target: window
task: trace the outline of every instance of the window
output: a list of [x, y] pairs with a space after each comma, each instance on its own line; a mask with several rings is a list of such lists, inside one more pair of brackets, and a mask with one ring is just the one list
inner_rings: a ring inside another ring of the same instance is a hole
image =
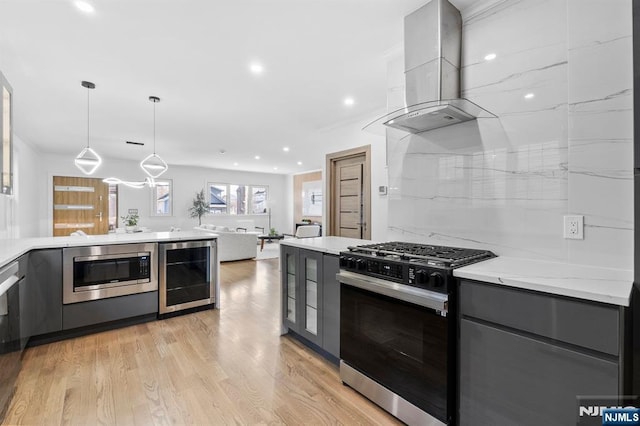
[[157, 180], [155, 186], [151, 188], [151, 195], [152, 199], [151, 214], [153, 216], [172, 216], [172, 180]]
[[209, 183], [209, 207], [210, 213], [215, 214], [243, 215], [252, 214], [267, 214], [268, 187], [264, 186], [243, 185], [235, 184]]
[[267, 212], [267, 188], [263, 186], [259, 187], [255, 186], [251, 187], [250, 196], [251, 214], [263, 214]]
[[223, 184], [209, 184], [210, 192], [210, 200], [209, 209], [211, 213], [216, 214], [227, 214], [227, 185]]

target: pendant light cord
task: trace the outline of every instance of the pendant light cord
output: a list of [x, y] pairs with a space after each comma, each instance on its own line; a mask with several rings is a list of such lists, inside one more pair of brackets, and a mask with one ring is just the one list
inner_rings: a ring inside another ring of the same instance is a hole
[[156, 103], [157, 103], [154, 99], [153, 104], [154, 104], [153, 111], [153, 144], [154, 142], [153, 151], [154, 156], [156, 153]]
[[89, 100], [90, 94], [90, 89], [91, 88], [87, 87], [87, 146], [89, 149], [90, 145], [90, 104]]

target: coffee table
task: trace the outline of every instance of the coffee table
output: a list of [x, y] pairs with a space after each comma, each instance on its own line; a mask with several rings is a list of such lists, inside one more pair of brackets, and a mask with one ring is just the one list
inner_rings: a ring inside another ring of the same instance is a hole
[[261, 251], [263, 250], [265, 241], [266, 239], [268, 243], [271, 243], [273, 239], [274, 240], [279, 240], [284, 239], [284, 235], [280, 234], [276, 234], [278, 235], [261, 235], [257, 238], [261, 240]]

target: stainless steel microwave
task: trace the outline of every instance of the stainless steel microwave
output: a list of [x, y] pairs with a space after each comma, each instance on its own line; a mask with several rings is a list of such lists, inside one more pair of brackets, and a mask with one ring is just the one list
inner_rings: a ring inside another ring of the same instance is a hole
[[128, 244], [67, 248], [63, 249], [63, 303], [68, 304], [125, 295], [154, 291], [158, 289], [157, 271], [157, 243], [145, 243], [143, 244]]

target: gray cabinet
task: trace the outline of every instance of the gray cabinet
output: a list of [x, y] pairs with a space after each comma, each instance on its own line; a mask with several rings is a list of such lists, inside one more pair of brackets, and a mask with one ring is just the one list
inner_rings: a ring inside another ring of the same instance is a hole
[[281, 251], [282, 320], [284, 328], [300, 335], [337, 358], [339, 354], [339, 285], [335, 278], [339, 265], [337, 256], [325, 255], [321, 252], [282, 245]]
[[48, 249], [46, 250], [35, 250], [29, 253], [27, 273], [28, 299], [28, 306], [30, 321], [30, 336], [36, 336], [62, 330], [62, 249]]
[[62, 254], [60, 249], [51, 249], [47, 250], [35, 250], [18, 258], [20, 282], [20, 332], [24, 343], [32, 337], [62, 330]]
[[283, 312], [285, 324], [292, 330], [319, 346], [322, 346], [322, 322], [319, 309], [322, 305], [322, 296], [321, 285], [323, 272], [322, 268], [323, 262], [322, 253], [313, 251], [288, 247], [282, 247], [283, 293]]
[[322, 312], [323, 330], [323, 348], [338, 359], [340, 355], [340, 284], [336, 278], [336, 275], [339, 271], [339, 256], [324, 254], [323, 259], [323, 308]]
[[63, 321], [62, 326], [63, 330], [70, 330], [85, 326], [98, 325], [114, 321], [157, 314], [159, 300], [158, 295], [158, 291], [152, 291], [143, 293], [109, 298], [63, 305]]
[[619, 328], [621, 311], [618, 307], [462, 280], [459, 289], [460, 312], [459, 333], [459, 425], [486, 425], [507, 424], [530, 425], [564, 425], [577, 423], [577, 395], [618, 395], [620, 387]]

